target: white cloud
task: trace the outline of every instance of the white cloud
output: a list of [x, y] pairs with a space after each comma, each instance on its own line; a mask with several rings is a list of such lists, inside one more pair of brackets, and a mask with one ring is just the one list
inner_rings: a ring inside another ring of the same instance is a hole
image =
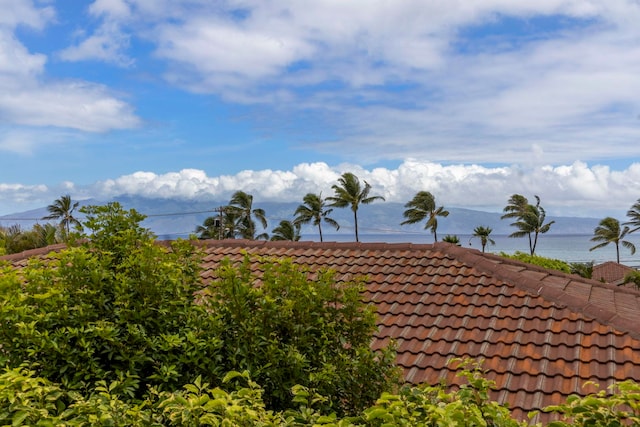
[[[331, 187], [343, 172], [350, 171], [373, 186], [372, 194], [383, 195], [388, 202], [406, 203], [419, 191], [426, 190], [432, 192], [440, 204], [451, 207], [500, 211], [514, 192], [530, 198], [538, 194], [549, 215], [601, 216], [614, 214], [622, 217], [640, 194], [640, 163], [634, 163], [625, 170], [615, 171], [606, 166], [598, 165], [589, 166], [582, 162], [559, 166], [541, 166], [524, 171], [518, 167], [487, 167], [476, 165], [446, 165], [409, 159], [394, 169], [378, 168], [370, 170], [350, 165], [330, 166], [324, 163], [299, 164], [290, 171], [266, 170], [254, 171], [246, 170], [237, 174], [211, 177], [201, 170], [189, 169], [161, 174], [143, 171], [83, 186], [66, 181], [55, 187], [14, 184], [0, 184], [0, 204], [6, 213], [19, 211], [19, 206], [44, 206], [62, 194], [70, 193], [74, 198], [103, 200], [122, 195], [145, 197], [224, 201], [239, 189], [254, 195], [256, 201], [275, 201], [298, 202], [308, 192], [321, 193], [325, 196], [333, 194]], [[13, 210], [7, 212], [7, 206], [13, 206]]]
[[18, 42], [10, 31], [0, 25], [0, 84], [4, 87], [10, 87], [10, 84], [19, 82], [19, 78], [32, 78], [42, 72], [47, 58], [41, 54], [30, 54], [23, 45]]
[[18, 1], [12, 0], [0, 0], [0, 9], [2, 12], [0, 15], [0, 26], [11, 28], [15, 28], [16, 26], [23, 25], [36, 29], [41, 29], [55, 17], [55, 11], [52, 6], [40, 7], [35, 7], [33, 0], [22, 0]]
[[286, 34], [275, 34], [261, 31], [257, 29], [250, 30], [222, 21], [205, 18], [195, 18], [185, 27], [172, 25], [164, 26], [160, 31], [161, 42], [158, 52], [159, 56], [188, 65], [196, 71], [197, 75], [206, 79], [206, 75], [237, 75], [244, 80], [276, 76], [285, 67], [294, 61], [304, 58], [312, 52], [311, 46], [303, 40], [291, 37]]
[[109, 95], [104, 87], [84, 82], [60, 82], [58, 83], [32, 87], [0, 94], [0, 110], [9, 121], [18, 125], [41, 126], [51, 126], [74, 129], [91, 132], [102, 132], [115, 129], [126, 129], [136, 127], [139, 123], [139, 119], [134, 114], [130, 105]]
[[[131, 66], [130, 47], [134, 38], [155, 47], [155, 58], [164, 61], [168, 81], [192, 91], [220, 95], [235, 102], [256, 103], [267, 109], [265, 133], [279, 134], [283, 124], [296, 123], [297, 111], [323, 119], [328, 130], [303, 147], [342, 156], [352, 163], [372, 164], [380, 161], [411, 158], [395, 170], [358, 168], [349, 164], [333, 167], [320, 163], [301, 164], [289, 171], [246, 171], [233, 175], [210, 178], [203, 171], [185, 170], [169, 174], [135, 173], [96, 185], [96, 192], [189, 197], [228, 195], [241, 186], [266, 198], [294, 198], [307, 191], [330, 192], [330, 185], [345, 168], [351, 168], [378, 188], [390, 200], [407, 199], [424, 185], [443, 195], [449, 204], [500, 205], [511, 192], [531, 193], [554, 190], [543, 198], [559, 208], [585, 199], [590, 208], [597, 208], [605, 195], [613, 195], [616, 206], [629, 205], [628, 194], [637, 194], [637, 165], [619, 172], [574, 161], [640, 157], [640, 102], [635, 94], [640, 93], [640, 4], [625, 0], [542, 0], [534, 2], [506, 0], [450, 1], [403, 0], [394, 2], [371, 0], [344, 1], [234, 0], [215, 2], [203, 0], [95, 0], [87, 10], [95, 27], [60, 55], [68, 60], [96, 60]], [[18, 24], [43, 29], [53, 17], [53, 10], [22, 1], [20, 13], [0, 16], [0, 115], [14, 125], [67, 127], [92, 132], [131, 128], [140, 124], [130, 104], [101, 85], [46, 80], [47, 56], [31, 52], [14, 37]], [[8, 132], [0, 141], [0, 149], [27, 152], [36, 140], [21, 132]], [[524, 30], [518, 39], [502, 38], [500, 24], [503, 17], [517, 17]], [[530, 35], [524, 27], [541, 17], [559, 22]], [[484, 168], [470, 163], [522, 165], [504, 168]], [[465, 34], [488, 29], [496, 34], [475, 38]]]
[[[170, 83], [191, 91], [220, 95], [230, 102], [276, 106], [284, 118], [296, 121], [296, 112], [302, 110], [332, 119], [327, 122], [336, 134], [331, 140], [319, 139], [308, 144], [312, 149], [332, 153], [338, 149], [351, 161], [377, 162], [383, 159], [419, 158], [435, 161], [488, 162], [555, 164], [573, 161], [578, 151], [582, 160], [611, 158], [612, 152], [603, 141], [616, 145], [616, 157], [639, 156], [640, 126], [630, 119], [640, 112], [640, 102], [634, 94], [640, 92], [639, 3], [626, 0], [547, 0], [532, 2], [504, 0], [452, 1], [405, 0], [394, 2], [373, 0], [329, 1], [252, 0], [215, 2], [200, 0], [95, 0], [87, 12], [101, 23], [77, 44], [61, 52], [69, 60], [97, 59], [120, 65], [132, 65], [128, 42], [136, 37], [155, 46], [155, 57], [165, 62], [164, 76]], [[502, 36], [500, 24], [505, 17], [520, 19], [521, 34]], [[558, 22], [528, 35], [526, 28], [539, 17]], [[481, 38], [483, 28], [497, 33]], [[468, 37], [467, 31], [477, 31], [480, 36]], [[133, 116], [127, 109], [117, 112]]]
[[96, 60], [114, 64], [123, 67], [128, 67], [134, 64], [134, 59], [127, 56], [125, 52], [129, 46], [130, 42], [130, 38], [126, 33], [122, 32], [119, 26], [113, 23], [109, 22], [99, 27], [93, 34], [82, 40], [77, 44], [66, 48], [58, 52], [58, 56], [61, 60], [76, 62], [74, 61]]
[[126, 0], [97, 0], [89, 6], [89, 10], [90, 14], [94, 16], [100, 16], [104, 15], [112, 17], [121, 18], [127, 18], [131, 15], [131, 10], [130, 6]]
[[[31, 53], [14, 35], [15, 27], [25, 24], [39, 29], [54, 17], [51, 7], [37, 8], [30, 2], [17, 2], [21, 5], [14, 9], [15, 2], [3, 9], [0, 1], [0, 9], [14, 11], [0, 20], [0, 114], [5, 125], [11, 126], [60, 127], [92, 132], [100, 132], [116, 129], [125, 129], [137, 126], [139, 121], [130, 105], [114, 96], [103, 86], [83, 81], [51, 81], [46, 78], [46, 69], [47, 57], [39, 53]], [[5, 138], [2, 144], [2, 149], [22, 152], [29, 151], [34, 145], [33, 140], [21, 147], [10, 141], [18, 140], [14, 137], [9, 139]], [[16, 134], [26, 134], [16, 130]]]
[[33, 149], [37, 144], [37, 137], [34, 133], [23, 130], [18, 130], [14, 129], [3, 131], [0, 128], [0, 151], [10, 152], [24, 155], [32, 153]]
[[13, 183], [0, 183], [0, 214], [6, 214], [17, 213], [25, 210], [32, 209], [48, 205], [51, 201], [49, 188], [44, 185], [28, 185]]
[[[410, 157], [438, 161], [511, 162], [532, 161], [531, 153], [538, 153], [536, 164], [571, 162], [579, 151], [583, 160], [612, 156], [602, 137], [617, 144], [616, 156], [639, 155], [640, 127], [628, 120], [640, 112], [640, 103], [634, 95], [640, 91], [640, 54], [637, 47], [639, 33], [632, 18], [640, 17], [640, 5], [623, 0], [605, 1], [550, 0], [535, 2], [487, 1], [358, 1], [342, 2], [248, 1], [211, 4], [203, 1], [177, 2], [170, 8], [162, 1], [152, 14], [147, 1], [96, 1], [95, 9], [117, 23], [146, 22], [142, 25], [128, 24], [157, 46], [156, 56], [167, 61], [167, 80], [195, 92], [219, 94], [234, 102], [277, 105], [283, 116], [295, 120], [295, 111], [302, 108], [331, 118], [329, 125], [338, 135], [331, 140], [319, 139], [309, 144], [311, 148], [328, 153], [340, 150], [348, 159], [369, 162]], [[465, 30], [498, 23], [505, 16], [521, 18], [523, 27], [530, 18], [558, 19], [558, 28], [513, 41], [496, 35], [490, 42], [465, 38]], [[458, 42], [482, 44], [458, 52]], [[400, 92], [395, 85], [408, 86]]]

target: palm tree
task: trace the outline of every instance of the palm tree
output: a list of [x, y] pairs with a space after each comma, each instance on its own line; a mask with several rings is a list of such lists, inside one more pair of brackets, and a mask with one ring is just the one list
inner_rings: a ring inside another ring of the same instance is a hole
[[263, 228], [267, 228], [267, 221], [264, 209], [253, 208], [253, 196], [242, 191], [237, 191], [232, 196], [229, 206], [223, 208], [231, 213], [237, 213], [239, 218], [236, 232], [238, 232], [242, 238], [251, 240], [258, 239], [268, 239], [267, 233], [262, 233], [256, 236], [256, 225], [254, 218], [259, 221]]
[[330, 206], [342, 208], [350, 206], [354, 216], [355, 234], [356, 242], [359, 242], [357, 212], [360, 204], [366, 205], [378, 200], [386, 200], [381, 196], [369, 196], [371, 189], [371, 185], [364, 181], [364, 187], [361, 186], [360, 181], [353, 173], [345, 172], [338, 180], [339, 184], [332, 185], [335, 194], [331, 197], [327, 197], [326, 200], [331, 202]]
[[237, 209], [230, 209], [226, 207], [221, 207], [215, 210], [218, 214], [205, 219], [202, 225], [196, 227], [195, 232], [198, 236], [199, 239], [234, 239], [239, 232], [240, 228], [241, 212]]
[[540, 199], [536, 194], [536, 205], [529, 204], [527, 199], [523, 196], [515, 194], [510, 198], [508, 205], [502, 210], [506, 213], [500, 219], [511, 218], [515, 218], [518, 220], [511, 224], [519, 230], [508, 236], [514, 238], [527, 236], [529, 241], [530, 255], [534, 256], [539, 235], [548, 232], [551, 226], [556, 221], [551, 221], [545, 224], [546, 217], [546, 213], [540, 204]]
[[517, 194], [513, 194], [509, 200], [507, 206], [503, 210], [503, 212], [507, 212], [500, 219], [513, 218], [519, 218], [526, 209], [529, 204], [527, 198], [521, 195]]
[[27, 231], [23, 231], [19, 224], [15, 224], [7, 227], [4, 227], [2, 231], [4, 247], [6, 254], [12, 254], [35, 248], [33, 240], [33, 235]]
[[575, 274], [585, 278], [591, 279], [592, 277], [594, 264], [593, 260], [589, 262], [574, 262], [569, 264], [571, 274]]
[[640, 290], [640, 272], [638, 271], [632, 271], [628, 273], [627, 273], [624, 278], [623, 284], [632, 284], [634, 285], [636, 289]]
[[287, 220], [282, 220], [278, 226], [272, 230], [272, 234], [271, 241], [299, 241], [301, 237], [300, 232], [301, 227], [300, 223], [294, 222]]
[[404, 211], [403, 215], [406, 220], [401, 223], [401, 225], [418, 223], [427, 218], [424, 229], [429, 230], [434, 234], [434, 242], [437, 242], [437, 237], [438, 217], [447, 217], [450, 213], [442, 207], [436, 207], [435, 197], [429, 191], [420, 191], [415, 195], [411, 201], [407, 202], [404, 206], [409, 209]]
[[306, 224], [313, 221], [313, 225], [318, 227], [318, 229], [321, 243], [323, 241], [323, 237], [321, 225], [322, 221], [323, 221], [339, 230], [340, 226], [338, 222], [328, 216], [334, 209], [325, 209], [325, 200], [323, 200], [321, 194], [307, 193], [303, 199], [304, 204], [299, 205], [294, 214], [296, 217], [293, 223], [302, 224]]
[[640, 229], [640, 199], [638, 199], [627, 212], [627, 215], [630, 219], [630, 221], [624, 223], [623, 225], [627, 225], [632, 227], [628, 233], [632, 233]]
[[53, 224], [47, 223], [43, 225], [39, 224], [35, 224], [32, 229], [33, 237], [36, 247], [45, 247], [59, 242], [58, 235], [59, 237], [58, 230]]
[[70, 232], [70, 228], [72, 225], [81, 230], [83, 225], [73, 216], [73, 212], [78, 206], [80, 202], [72, 202], [70, 195], [65, 195], [55, 200], [53, 204], [46, 207], [50, 215], [43, 217], [44, 220], [55, 220], [60, 219], [60, 227], [67, 233], [64, 235], [68, 236]]
[[[500, 217], [501, 219], [514, 218], [520, 219], [525, 213], [529, 204], [528, 199], [521, 195], [517, 194], [513, 194], [510, 198], [507, 205], [502, 211], [506, 213]], [[512, 234], [508, 237], [521, 237], [527, 234], [529, 241], [529, 247], [531, 252], [532, 242], [531, 233], [527, 232], [524, 234], [517, 232]], [[517, 222], [515, 222], [510, 225], [517, 226]]]
[[594, 237], [590, 238], [592, 242], [601, 242], [589, 249], [592, 251], [604, 247], [610, 243], [614, 243], [616, 247], [616, 259], [617, 263], [620, 263], [619, 245], [622, 244], [625, 248], [629, 249], [632, 256], [636, 250], [635, 244], [623, 239], [630, 233], [630, 228], [627, 226], [621, 229], [620, 221], [612, 217], [605, 217], [594, 230]]
[[487, 244], [495, 245], [495, 241], [489, 237], [493, 229], [487, 226], [478, 226], [474, 228], [472, 238], [476, 237], [480, 239], [482, 251], [484, 254]]
[[445, 242], [457, 245], [457, 246], [461, 246], [460, 240], [458, 236], [456, 235], [451, 235], [447, 234], [442, 240], [444, 242]]
[[217, 216], [206, 217], [203, 224], [196, 227], [195, 232], [198, 236], [199, 239], [218, 239], [220, 234], [220, 218]]

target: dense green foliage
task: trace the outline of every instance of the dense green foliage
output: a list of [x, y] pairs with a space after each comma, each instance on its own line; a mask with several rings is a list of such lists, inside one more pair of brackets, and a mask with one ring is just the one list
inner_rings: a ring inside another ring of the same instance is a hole
[[139, 405], [155, 393], [173, 393], [187, 384], [208, 384], [219, 387], [229, 371], [246, 371], [264, 389], [264, 402], [269, 408], [283, 410], [292, 404], [291, 388], [297, 384], [327, 396], [323, 408], [338, 414], [354, 413], [371, 404], [383, 391], [392, 389], [398, 379], [392, 350], [373, 352], [369, 346], [375, 324], [374, 312], [361, 301], [362, 284], [358, 281], [337, 284], [333, 273], [328, 271], [310, 274], [290, 261], [262, 260], [260, 279], [251, 275], [248, 257], [240, 267], [224, 262], [210, 286], [204, 287], [200, 278], [201, 257], [191, 242], [177, 241], [167, 247], [156, 244], [152, 233], [140, 226], [144, 216], [113, 203], [103, 206], [91, 206], [81, 209], [86, 216], [85, 229], [90, 231], [82, 243], [44, 259], [32, 259], [27, 267], [16, 271], [5, 265], [0, 273], [0, 362], [15, 375], [31, 375], [43, 384], [55, 385], [65, 397], [55, 404], [65, 405], [81, 396], [89, 400], [103, 388], [127, 405]]
[[403, 387], [397, 394], [384, 392], [374, 404], [354, 415], [343, 417], [323, 409], [327, 398], [302, 386], [292, 387], [291, 408], [283, 411], [269, 411], [263, 399], [264, 390], [245, 373], [230, 373], [221, 381], [233, 391], [210, 386], [199, 377], [193, 383], [173, 392], [152, 392], [142, 401], [134, 402], [122, 397], [118, 383], [99, 383], [92, 394], [85, 396], [67, 391], [59, 385], [34, 376], [33, 372], [20, 368], [9, 370], [0, 375], [0, 424], [27, 425], [48, 425], [189, 426], [208, 425], [249, 426], [395, 426], [399, 425], [412, 426], [518, 426], [526, 424], [513, 419], [506, 407], [489, 400], [488, 393], [494, 384], [485, 379], [478, 368], [471, 369], [467, 366], [460, 373], [468, 382], [456, 391], [448, 391], [444, 385], [412, 387]]
[[541, 266], [541, 267], [554, 270], [559, 271], [566, 273], [572, 273], [572, 269], [569, 264], [561, 260], [543, 257], [540, 256], [527, 254], [519, 251], [517, 251], [513, 254], [508, 254], [501, 251], [500, 256], [507, 258], [513, 259], [530, 264]]
[[[526, 421], [514, 420], [507, 407], [490, 400], [489, 393], [494, 387], [494, 383], [486, 379], [478, 366], [466, 360], [459, 374], [467, 380], [459, 388], [451, 389], [447, 385], [404, 387], [396, 393], [383, 392], [373, 405], [354, 415], [342, 417], [322, 409], [326, 398], [302, 386], [293, 386], [291, 407], [283, 411], [269, 411], [263, 398], [264, 390], [245, 373], [230, 372], [222, 380], [223, 388], [210, 386], [199, 377], [179, 390], [159, 392], [153, 389], [143, 400], [133, 401], [127, 397], [119, 382], [99, 382], [90, 394], [83, 394], [67, 390], [60, 385], [35, 376], [34, 372], [24, 368], [6, 369], [0, 376], [0, 425], [27, 426], [248, 426], [328, 426], [337, 427], [360, 426], [366, 427], [399, 426], [523, 427], [529, 425]], [[626, 380], [611, 387], [607, 393], [603, 391], [583, 397], [571, 396], [563, 403], [543, 410], [557, 414], [559, 420], [549, 423], [548, 427], [583, 427], [640, 426], [640, 385]]]
[[577, 262], [569, 263], [570, 269], [571, 274], [575, 274], [585, 278], [591, 279], [592, 277], [594, 262], [590, 261], [591, 262]]
[[555, 412], [562, 415], [562, 420], [550, 423], [549, 427], [567, 427], [576, 426], [603, 427], [626, 426], [640, 426], [640, 384], [630, 381], [625, 381], [612, 385], [607, 391], [603, 390], [585, 397], [571, 396], [563, 404], [547, 408], [547, 412]]
[[330, 271], [319, 272], [312, 283], [308, 273], [288, 260], [278, 261], [262, 260], [260, 286], [250, 272], [250, 263], [261, 261], [247, 258], [239, 268], [226, 262], [221, 266], [218, 280], [209, 287], [211, 294], [207, 294], [207, 308], [216, 314], [219, 329], [216, 334], [225, 350], [222, 359], [217, 362], [229, 370], [247, 371], [266, 391], [265, 399], [271, 408], [285, 409], [291, 399], [290, 390], [296, 384], [311, 388], [328, 398], [326, 408], [342, 413], [352, 413], [373, 402], [382, 391], [390, 389], [398, 377], [394, 365], [394, 353], [390, 351], [372, 352], [369, 346], [375, 327], [375, 316], [371, 307], [364, 306], [361, 301], [362, 284], [358, 282], [336, 284], [334, 273]]
[[94, 387], [97, 381], [120, 381], [133, 395], [140, 397], [150, 386], [173, 389], [193, 380], [198, 374], [211, 375], [213, 361], [200, 358], [202, 354], [216, 354], [221, 342], [213, 334], [214, 319], [199, 305], [193, 304], [193, 294], [201, 287], [198, 273], [199, 261], [192, 246], [185, 242], [175, 242], [170, 251], [155, 244], [152, 234], [138, 225], [144, 217], [133, 211], [125, 212], [117, 203], [104, 206], [86, 208], [87, 220], [85, 227], [93, 232], [86, 243], [55, 254], [46, 262], [34, 260], [20, 272], [5, 271], [0, 282], [0, 318], [4, 327], [0, 329], [0, 360], [5, 367], [17, 367], [27, 362], [38, 375], [69, 388], [85, 391]]
[[63, 237], [60, 234], [60, 230], [51, 224], [35, 224], [30, 230], [23, 230], [19, 225], [14, 225], [7, 227], [0, 226], [0, 255], [17, 253], [28, 250], [46, 246], [61, 242]]

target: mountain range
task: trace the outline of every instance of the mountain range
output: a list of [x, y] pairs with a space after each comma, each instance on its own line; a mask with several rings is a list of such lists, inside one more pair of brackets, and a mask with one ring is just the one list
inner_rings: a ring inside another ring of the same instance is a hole
[[[156, 199], [126, 196], [115, 198], [125, 209], [133, 209], [147, 216], [143, 224], [163, 240], [189, 236], [207, 217], [216, 215], [216, 209], [227, 204], [228, 201], [206, 201], [171, 199]], [[407, 236], [407, 241], [413, 241], [416, 235], [421, 236], [429, 231], [424, 231], [424, 223], [402, 226], [404, 207], [403, 203], [377, 202], [372, 204], [359, 206], [358, 215], [359, 234], [364, 235], [402, 234]], [[516, 230], [510, 224], [511, 220], [500, 220], [502, 212], [490, 212], [454, 207], [445, 207], [450, 213], [448, 217], [439, 217], [437, 231], [440, 238], [448, 234], [455, 235], [471, 235], [475, 227], [480, 225], [491, 227], [493, 235], [507, 235]], [[592, 235], [601, 218], [577, 217], [558, 217], [548, 216], [547, 221], [555, 221], [548, 234]], [[254, 207], [264, 209], [268, 222], [267, 232], [269, 233], [283, 220], [291, 220], [299, 202], [266, 202], [254, 203]], [[0, 216], [0, 226], [18, 224], [26, 230], [38, 222], [47, 222], [40, 219], [48, 214], [46, 206], [38, 209]], [[341, 225], [339, 232], [323, 223], [323, 233], [329, 238], [353, 234], [353, 214], [350, 209], [335, 208], [330, 216]], [[302, 230], [304, 240], [318, 240], [317, 228], [311, 225], [305, 225]], [[107, 201], [85, 200], [80, 205], [103, 204]], [[81, 213], [76, 216], [81, 220]]]

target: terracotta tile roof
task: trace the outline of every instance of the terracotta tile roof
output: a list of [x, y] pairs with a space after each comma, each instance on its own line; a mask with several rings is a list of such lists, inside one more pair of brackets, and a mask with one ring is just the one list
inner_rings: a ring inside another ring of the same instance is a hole
[[[399, 244], [229, 241], [203, 241], [206, 254], [203, 277], [212, 278], [216, 267], [223, 258], [239, 259], [245, 252], [262, 256], [289, 257], [311, 269], [333, 268], [345, 279], [357, 275], [368, 276], [366, 298], [377, 306], [379, 328], [373, 347], [378, 348], [395, 339], [398, 347], [397, 363], [404, 369], [405, 379], [411, 383], [437, 383], [442, 379], [456, 383], [455, 370], [447, 363], [455, 357], [483, 358], [488, 377], [496, 382], [495, 400], [508, 403], [517, 417], [524, 419], [528, 411], [560, 402], [571, 394], [595, 391], [583, 389], [584, 383], [591, 380], [605, 387], [617, 381], [640, 378], [640, 292], [560, 273], [445, 243], [430, 245]], [[550, 420], [543, 413], [536, 421]]]
[[592, 275], [592, 279], [602, 282], [614, 284], [622, 284], [626, 275], [630, 272], [636, 270], [633, 268], [613, 261], [609, 261], [593, 267]]
[[[368, 276], [365, 298], [377, 306], [379, 330], [371, 346], [378, 349], [393, 340], [397, 341], [398, 353], [397, 360], [408, 382], [437, 384], [442, 379], [456, 383], [455, 370], [448, 362], [455, 357], [483, 358], [488, 377], [497, 383], [493, 398], [502, 403], [508, 403], [516, 417], [525, 419], [528, 411], [561, 402], [570, 394], [585, 394], [596, 390], [583, 388], [585, 381], [595, 381], [603, 389], [614, 382], [629, 379], [640, 381], [640, 292], [634, 289], [615, 286], [557, 272], [446, 243], [428, 245], [406, 244], [288, 242], [224, 240], [201, 242], [205, 255], [202, 275], [205, 281], [213, 280], [216, 268], [224, 258], [239, 260], [247, 253], [260, 256], [287, 257], [314, 270], [328, 268], [334, 269], [342, 281], [358, 275]], [[541, 414], [532, 421], [550, 421], [548, 414]]]

